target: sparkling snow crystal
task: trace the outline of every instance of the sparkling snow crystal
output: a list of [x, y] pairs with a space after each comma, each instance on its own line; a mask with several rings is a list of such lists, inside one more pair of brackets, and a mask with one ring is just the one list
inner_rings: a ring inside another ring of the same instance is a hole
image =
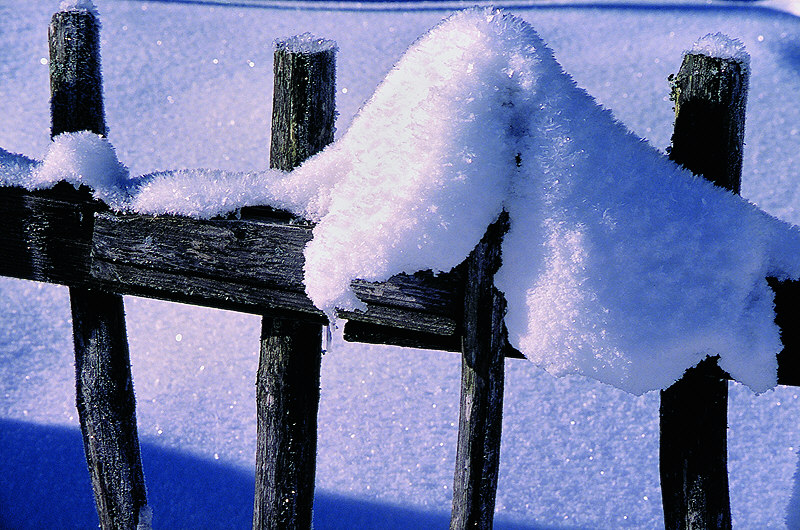
[[0, 186], [25, 186], [25, 183], [30, 183], [30, 175], [40, 163], [23, 155], [12, 153], [0, 148]]
[[715, 33], [706, 35], [697, 41], [688, 53], [702, 55], [724, 59], [732, 59], [741, 63], [748, 71], [750, 58], [746, 51], [743, 43], [737, 39], [733, 39], [721, 33]]
[[116, 209], [125, 209], [129, 207], [129, 189], [132, 185], [128, 170], [117, 158], [115, 150], [109, 141], [104, 137], [88, 131], [72, 133], [63, 133], [54, 138], [50, 145], [43, 161], [38, 161], [0, 149], [0, 185], [25, 187], [30, 190], [48, 188], [61, 181], [66, 181], [77, 187], [84, 185], [91, 189], [95, 197], [104, 201]]
[[97, 10], [92, 0], [63, 0], [59, 7], [60, 11], [70, 11], [83, 10], [88, 11], [93, 14], [97, 16]]

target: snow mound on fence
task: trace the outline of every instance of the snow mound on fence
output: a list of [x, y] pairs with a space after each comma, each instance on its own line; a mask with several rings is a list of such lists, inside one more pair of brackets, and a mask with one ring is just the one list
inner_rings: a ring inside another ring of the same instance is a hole
[[272, 190], [278, 185], [278, 179], [283, 178], [285, 174], [279, 171], [253, 172], [251, 173], [204, 169], [182, 169], [154, 173], [142, 176], [136, 182], [136, 188], [129, 203], [121, 206], [125, 209], [131, 209], [140, 213], [155, 214], [178, 214], [201, 218], [209, 218], [233, 211], [244, 206], [269, 204], [277, 208], [290, 209], [295, 205], [279, 199]]
[[88, 131], [70, 133], [62, 133], [53, 139], [43, 160], [39, 161], [0, 149], [0, 185], [24, 187], [30, 190], [49, 188], [61, 181], [66, 181], [78, 188], [83, 185], [91, 189], [95, 197], [118, 209], [126, 209], [130, 199], [130, 189], [133, 184], [127, 168], [118, 160], [115, 149], [105, 137]]
[[306, 251], [306, 290], [317, 306], [326, 310], [362, 307], [348, 286], [354, 277], [380, 281], [396, 273], [429, 268], [445, 272], [462, 261], [504, 207], [510, 214], [511, 228], [503, 243], [503, 264], [495, 280], [508, 299], [507, 325], [510, 341], [535, 363], [556, 375], [583, 374], [637, 394], [668, 386], [707, 355], [721, 355], [720, 366], [758, 392], [776, 385], [776, 357], [781, 348], [767, 276], [797, 277], [800, 272], [800, 230], [767, 215], [739, 197], [683, 170], [623, 127], [565, 74], [550, 50], [526, 22], [498, 11], [479, 9], [456, 14], [422, 37], [400, 60], [339, 141], [292, 173], [282, 186], [315, 190], [301, 213], [319, 221]]
[[[96, 195], [117, 209], [211, 217], [246, 205], [267, 204], [291, 210], [318, 223], [305, 250], [305, 285], [310, 299], [327, 313], [364, 307], [349, 288], [352, 279], [383, 280], [397, 273], [429, 269], [446, 272], [464, 260], [503, 209], [510, 213], [511, 227], [503, 242], [503, 264], [494, 280], [508, 300], [507, 326], [510, 342], [535, 363], [555, 375], [582, 374], [637, 394], [671, 385], [687, 369], [709, 355], [719, 355], [721, 367], [757, 392], [775, 386], [780, 337], [774, 321], [773, 293], [764, 279], [800, 277], [800, 229], [769, 216], [743, 199], [683, 170], [626, 129], [566, 75], [542, 40], [526, 22], [497, 10], [475, 8], [450, 17], [413, 45], [390, 72], [342, 138], [292, 172], [236, 173], [212, 170], [176, 170], [130, 179], [106, 139], [85, 132], [57, 137], [43, 163], [0, 151], [0, 184], [41, 187], [62, 179], [92, 187]], [[746, 54], [737, 43], [713, 35], [697, 46], [743, 58]]]
[[127, 200], [130, 181], [128, 169], [118, 159], [114, 148], [105, 137], [88, 131], [71, 133], [62, 133], [54, 138], [42, 163], [32, 171], [28, 187], [37, 188], [45, 188], [64, 180], [77, 187], [84, 185], [92, 189], [96, 197], [112, 205], [124, 204]]
[[0, 148], [0, 186], [10, 186], [25, 187], [26, 183], [30, 185], [30, 174], [42, 163], [24, 155], [10, 152]]

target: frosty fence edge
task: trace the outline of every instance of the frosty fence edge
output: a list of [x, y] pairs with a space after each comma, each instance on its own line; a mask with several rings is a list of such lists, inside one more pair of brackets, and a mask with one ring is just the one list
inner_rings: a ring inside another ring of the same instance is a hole
[[[143, 296], [262, 315], [261, 351], [257, 379], [258, 434], [253, 528], [310, 528], [313, 498], [322, 329], [327, 319], [306, 297], [303, 285], [303, 248], [311, 238], [312, 223], [266, 207], [243, 208], [240, 216], [206, 220], [112, 212], [83, 189], [62, 183], [52, 189], [33, 192], [13, 187], [0, 188], [0, 275], [69, 286], [75, 339], [77, 403], [100, 523], [103, 528], [135, 528], [147, 503], [140, 457], [126, 336], [122, 295]], [[355, 280], [352, 288], [369, 309], [343, 313], [346, 340], [462, 352], [462, 391], [451, 528], [492, 528], [499, 458], [504, 357], [521, 357], [506, 341], [504, 321], [505, 300], [492, 281], [500, 262], [500, 243], [510, 220], [503, 213], [464, 263], [448, 273], [435, 276], [427, 270], [377, 283]], [[670, 528], [730, 527], [726, 456], [727, 376], [709, 358], [662, 394], [660, 462], [666, 527]], [[746, 79], [735, 61], [688, 54], [677, 77], [676, 125], [671, 158], [738, 192]], [[331, 47], [299, 51], [280, 45], [276, 48], [271, 167], [289, 170], [333, 141], [335, 52]], [[85, 130], [105, 135], [97, 21], [90, 12], [77, 10], [55, 14], [50, 26], [52, 134]], [[794, 353], [799, 343], [791, 325], [800, 296], [798, 283], [772, 281], [785, 349], [779, 356], [779, 384], [800, 385], [800, 370]], [[712, 148], [694, 138], [725, 137]], [[699, 158], [692, 146], [704, 146]], [[698, 158], [713, 164], [698, 167]]]

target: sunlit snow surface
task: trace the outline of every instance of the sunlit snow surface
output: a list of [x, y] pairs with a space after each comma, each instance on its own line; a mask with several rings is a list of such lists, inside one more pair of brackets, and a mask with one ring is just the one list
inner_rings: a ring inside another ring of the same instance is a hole
[[[353, 115], [408, 45], [448, 14], [444, 12], [317, 12], [111, 1], [97, 5], [103, 20], [104, 69], [110, 138], [121, 160], [137, 175], [172, 168], [206, 167], [245, 173], [266, 167], [272, 39], [308, 31], [337, 41], [339, 130], [345, 131]], [[742, 39], [753, 58], [743, 194], [763, 209], [797, 223], [795, 173], [798, 142], [797, 21], [791, 16], [750, 7], [699, 6], [651, 9], [637, 3], [637, 7], [515, 9], [538, 30], [568, 72], [630, 128], [659, 148], [668, 144], [672, 118], [666, 76], [677, 70], [682, 52], [703, 35], [720, 31]], [[145, 469], [156, 528], [248, 526], [255, 430], [253, 386], [258, 340], [258, 318], [126, 297]], [[447, 354], [350, 345], [324, 357], [315, 528], [447, 527], [457, 415], [458, 358]], [[661, 521], [657, 466], [657, 393], [637, 397], [579, 378], [554, 379], [525, 362], [509, 360], [497, 519], [499, 528], [655, 528]], [[6, 527], [93, 527], [96, 523], [74, 410], [68, 300], [64, 289], [5, 279], [0, 282], [0, 391], [2, 396], [0, 518]], [[732, 386], [729, 421], [732, 506], [737, 528], [782, 528], [792, 487], [798, 439], [796, 390], [782, 387], [757, 397], [739, 385]], [[41, 160], [49, 147], [45, 27], [56, 4], [13, 2], [0, 5], [0, 41], [6, 53], [2, 59], [0, 147]]]

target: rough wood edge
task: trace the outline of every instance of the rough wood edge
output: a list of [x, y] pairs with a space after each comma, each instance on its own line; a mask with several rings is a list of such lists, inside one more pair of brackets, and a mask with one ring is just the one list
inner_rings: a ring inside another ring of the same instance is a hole
[[489, 227], [486, 234], [465, 262], [464, 309], [462, 336], [462, 369], [459, 425], [450, 528], [456, 530], [471, 528], [492, 529], [499, 467], [504, 383], [504, 359], [507, 348], [507, 334], [504, 323], [506, 308], [505, 298], [494, 286], [494, 275], [501, 265], [501, 242], [509, 224], [507, 212], [503, 212], [498, 220]]
[[[122, 295], [76, 286], [70, 288], [76, 367], [76, 404], [78, 409], [86, 459], [90, 471], [100, 526], [105, 529], [135, 529], [139, 522], [139, 515], [147, 504], [135, 413], [135, 399], [130, 368]], [[99, 23], [93, 13], [86, 10], [70, 10], [54, 13], [49, 28], [51, 104], [51, 135], [88, 130], [100, 135], [106, 135], [100, 63]], [[94, 204], [87, 189], [75, 192], [86, 201], [77, 211], [83, 225], [92, 227]], [[64, 184], [56, 193], [74, 196]]]

